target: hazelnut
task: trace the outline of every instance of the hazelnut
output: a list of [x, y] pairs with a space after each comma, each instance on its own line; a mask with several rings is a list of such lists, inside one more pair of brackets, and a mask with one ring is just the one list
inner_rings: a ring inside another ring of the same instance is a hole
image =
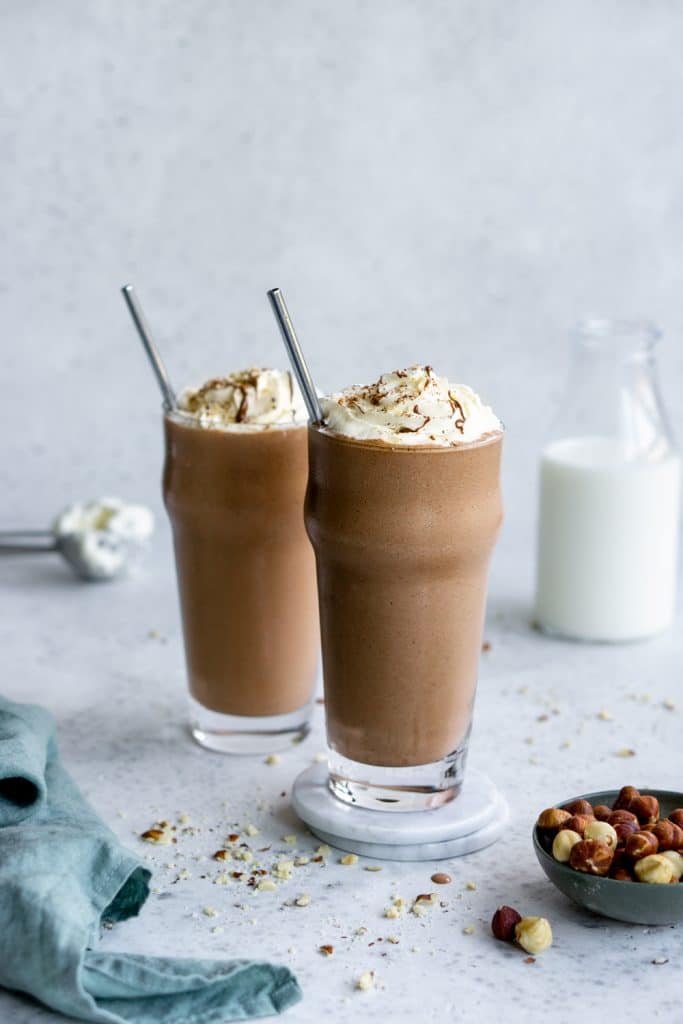
[[613, 810], [620, 810], [618, 809], [630, 810], [633, 800], [639, 797], [640, 795], [639, 791], [634, 786], [624, 786], [620, 791], [613, 805]]
[[581, 842], [581, 836], [576, 832], [570, 829], [562, 829], [556, 835], [553, 841], [552, 850], [552, 855], [555, 860], [561, 863], [565, 863], [569, 862], [571, 850], [576, 843]]
[[659, 818], [659, 802], [654, 796], [639, 796], [632, 801], [629, 809], [636, 815], [641, 825], [647, 825], [656, 823]]
[[536, 823], [538, 828], [543, 831], [557, 831], [571, 816], [567, 811], [554, 807], [543, 810], [539, 816]]
[[629, 822], [638, 825], [640, 824], [636, 815], [629, 811], [621, 809], [623, 810], [618, 810], [612, 811], [608, 820], [614, 827], [619, 822]]
[[497, 909], [492, 919], [491, 926], [492, 932], [495, 938], [502, 941], [511, 942], [515, 940], [515, 930], [516, 926], [522, 919], [521, 915], [513, 908], [503, 905]]
[[583, 815], [594, 816], [593, 806], [586, 799], [577, 799], [566, 805], [564, 805], [564, 809], [569, 812], [570, 815], [582, 814]]
[[668, 815], [668, 819], [679, 826], [683, 828], [683, 809], [679, 808], [674, 810]]
[[650, 884], [667, 884], [671, 882], [674, 876], [674, 865], [662, 854], [653, 854], [636, 861], [634, 869], [638, 881]]
[[584, 838], [587, 840], [594, 839], [602, 841], [615, 850], [618, 844], [618, 836], [616, 831], [612, 825], [605, 821], [594, 820], [588, 823], [584, 832]]
[[609, 821], [612, 811], [607, 805], [596, 805], [593, 809], [592, 813], [597, 820], [604, 821]]
[[583, 837], [586, 828], [590, 821], [595, 820], [592, 815], [587, 815], [579, 814], [570, 816], [563, 824], [560, 828], [568, 828], [576, 832]]
[[570, 865], [574, 870], [599, 876], [607, 875], [614, 857], [614, 850], [603, 841], [595, 839], [586, 839], [573, 846], [570, 855]]
[[625, 867], [618, 867], [609, 871], [609, 878], [619, 881], [626, 881], [633, 882], [633, 877], [630, 871]]
[[679, 852], [672, 850], [667, 850], [662, 853], [662, 856], [669, 860], [673, 867], [673, 877], [675, 881], [679, 881], [683, 875], [683, 857]]
[[547, 949], [552, 943], [553, 938], [550, 923], [544, 917], [524, 917], [517, 924], [515, 930], [515, 938], [517, 942], [527, 953], [535, 955]]
[[618, 845], [623, 845], [629, 836], [640, 830], [640, 826], [637, 822], [627, 821], [618, 821], [615, 823], [611, 823], [617, 835]]
[[683, 830], [672, 821], [664, 819], [657, 822], [647, 829], [657, 838], [660, 852], [668, 850], [679, 850], [683, 845]]
[[633, 834], [627, 838], [624, 847], [626, 855], [630, 858], [635, 861], [657, 853], [658, 849], [658, 840], [653, 834], [647, 831], [640, 831]]

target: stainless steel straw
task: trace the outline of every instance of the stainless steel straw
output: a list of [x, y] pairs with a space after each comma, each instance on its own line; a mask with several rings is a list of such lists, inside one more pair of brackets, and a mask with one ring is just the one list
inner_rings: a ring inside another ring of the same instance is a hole
[[154, 342], [139, 301], [131, 284], [126, 284], [121, 290], [131, 316], [160, 387], [164, 401], [165, 408], [169, 411], [176, 408], [176, 398], [165, 366], [158, 350]]
[[275, 288], [268, 291], [267, 295], [284, 341], [292, 368], [298, 382], [306, 405], [311, 423], [316, 425], [322, 423], [323, 415], [314, 384], [294, 328], [292, 321], [283, 296], [279, 288]]

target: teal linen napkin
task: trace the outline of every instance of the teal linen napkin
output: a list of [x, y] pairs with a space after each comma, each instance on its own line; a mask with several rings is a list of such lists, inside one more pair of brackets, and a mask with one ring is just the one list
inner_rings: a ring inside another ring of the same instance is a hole
[[0, 985], [27, 993], [54, 1009], [83, 1020], [111, 1024], [198, 1024], [247, 1019], [282, 1012], [302, 997], [297, 981], [288, 969], [263, 962], [172, 959], [93, 951], [102, 923], [121, 921], [138, 914], [149, 893], [150, 874], [101, 821], [62, 766], [57, 747], [52, 716], [40, 707], [12, 702], [0, 697]]

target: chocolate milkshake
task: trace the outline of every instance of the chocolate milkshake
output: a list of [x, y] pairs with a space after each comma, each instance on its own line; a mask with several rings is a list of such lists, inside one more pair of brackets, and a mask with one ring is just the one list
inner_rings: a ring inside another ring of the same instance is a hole
[[309, 483], [306, 501], [306, 525], [316, 553], [319, 594], [331, 787], [342, 799], [368, 807], [403, 810], [437, 806], [456, 795], [462, 780], [476, 686], [485, 606], [488, 564], [502, 518], [499, 474], [503, 431], [497, 418], [470, 389], [436, 377], [430, 367], [413, 367], [384, 377], [368, 388], [351, 388], [322, 402], [326, 426], [309, 429]]
[[211, 382], [180, 397], [178, 411], [165, 416], [166, 458], [163, 483], [165, 504], [172, 524], [191, 702], [193, 734], [203, 745], [226, 752], [260, 752], [272, 750], [306, 733], [316, 672], [319, 641], [313, 553], [304, 529], [302, 510], [307, 476], [306, 428], [301, 400], [287, 372], [251, 370]]

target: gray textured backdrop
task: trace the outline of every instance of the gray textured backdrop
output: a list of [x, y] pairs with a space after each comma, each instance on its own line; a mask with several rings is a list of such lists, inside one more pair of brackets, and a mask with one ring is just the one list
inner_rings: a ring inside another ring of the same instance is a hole
[[567, 325], [587, 312], [650, 314], [665, 330], [665, 390], [680, 435], [683, 305], [681, 301], [683, 5], [672, 2], [488, 0], [317, 0], [91, 0], [5, 0], [0, 6], [0, 129], [2, 388], [3, 520], [42, 523], [67, 499], [108, 491], [149, 500], [157, 509], [160, 448], [157, 396], [117, 291], [126, 279], [136, 282], [178, 384], [252, 362], [284, 362], [263, 293], [275, 283], [284, 288], [320, 386], [330, 388], [371, 378], [383, 370], [421, 359], [477, 387], [507, 421], [507, 524], [498, 563], [517, 562], [520, 592], [528, 587], [535, 465], [540, 436], [557, 396], [565, 358]]

